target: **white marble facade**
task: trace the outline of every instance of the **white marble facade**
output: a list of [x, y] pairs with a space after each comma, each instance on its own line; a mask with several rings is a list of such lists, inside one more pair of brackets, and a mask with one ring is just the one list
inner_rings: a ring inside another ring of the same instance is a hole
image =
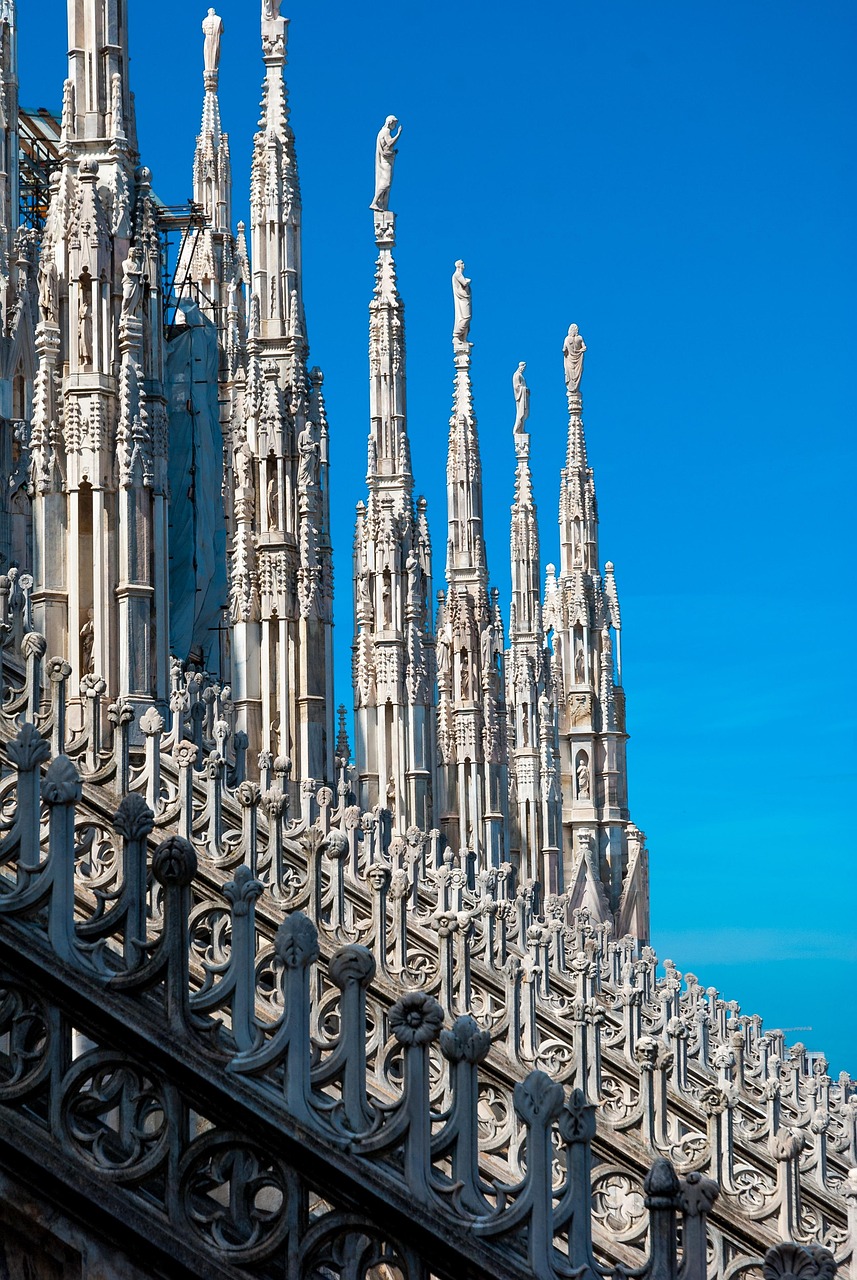
[[[508, 416], [516, 453], [510, 544], [513, 592], [508, 608], [491, 586], [483, 530], [481, 469], [469, 331], [479, 326], [478, 288], [458, 261], [451, 276], [453, 404], [449, 424], [445, 581], [433, 583], [427, 508], [416, 498], [408, 438], [404, 307], [396, 283], [395, 159], [403, 126], [390, 114], [377, 132], [371, 213], [377, 257], [369, 314], [370, 413], [365, 494], [358, 503], [353, 554], [354, 760], [334, 725], [332, 556], [328, 502], [329, 441], [321, 370], [309, 366], [301, 259], [301, 194], [284, 77], [288, 20], [267, 0], [261, 11], [262, 115], [253, 145], [249, 226], [233, 225], [230, 153], [217, 99], [223, 23], [213, 8], [201, 16], [202, 119], [193, 166], [194, 215], [185, 226], [172, 297], [162, 297], [160, 215], [136, 141], [125, 7], [116, 0], [70, 6], [69, 76], [62, 88], [62, 165], [53, 176], [49, 215], [41, 232], [17, 231], [15, 7], [5, 3], [0, 30], [4, 112], [0, 134], [0, 298], [5, 330], [0, 398], [6, 454], [18, 467], [0, 516], [5, 564], [27, 575], [35, 626], [72, 667], [70, 717], [82, 719], [88, 690], [131, 704], [138, 723], [150, 706], [166, 714], [184, 666], [206, 666], [227, 692], [252, 779], [279, 770], [296, 798], [309, 785], [347, 783], [360, 810], [378, 812], [394, 834], [435, 830], [471, 872], [509, 865], [544, 896], [569, 891], [571, 903], [643, 941], [648, 934], [647, 851], [628, 813], [619, 606], [613, 568], [601, 562], [593, 472], [587, 460], [581, 396], [585, 343], [576, 325], [558, 338], [568, 397], [568, 450], [560, 487], [561, 563], [543, 570], [529, 468], [528, 397], [524, 364], [513, 374]], [[170, 545], [170, 492], [179, 493], [176, 442], [191, 421], [174, 351], [183, 326], [197, 327], [218, 383], [208, 411], [207, 463], [193, 497], [194, 535], [217, 551], [224, 598], [182, 619], [183, 641], [170, 644], [170, 600], [194, 591], [187, 546]]]

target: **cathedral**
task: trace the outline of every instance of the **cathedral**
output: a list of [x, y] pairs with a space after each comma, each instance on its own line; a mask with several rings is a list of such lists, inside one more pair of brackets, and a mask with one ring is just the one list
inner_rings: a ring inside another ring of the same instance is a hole
[[407, 425], [405, 315], [395, 267], [397, 118], [388, 115], [377, 133], [371, 217], [377, 254], [369, 311], [369, 422], [351, 555], [353, 722], [333, 686], [332, 448], [321, 368], [310, 364], [301, 251], [302, 203], [285, 76], [288, 24], [277, 0], [261, 0], [262, 115], [253, 141], [249, 225], [233, 222], [230, 151], [218, 100], [222, 19], [201, 12], [202, 116], [187, 207], [165, 207], [137, 146], [125, 0], [68, 0], [69, 63], [56, 117], [18, 108], [16, 2], [0, 0], [0, 983], [0, 1273], [12, 1277], [233, 1277], [413, 1280], [482, 1277], [822, 1280], [857, 1274], [857, 1094], [854, 1083], [673, 965], [650, 949], [647, 846], [629, 814], [619, 595], [612, 562], [602, 558], [595, 480], [584, 433], [585, 339], [577, 322], [559, 336], [569, 418], [559, 487], [560, 563], [542, 566], [531, 470], [526, 364], [514, 372], [511, 601], [491, 586], [484, 533], [483, 474], [471, 371], [475, 289], [463, 260], [449, 264], [452, 400], [446, 449], [446, 545], [433, 558], [426, 504], [417, 494]]

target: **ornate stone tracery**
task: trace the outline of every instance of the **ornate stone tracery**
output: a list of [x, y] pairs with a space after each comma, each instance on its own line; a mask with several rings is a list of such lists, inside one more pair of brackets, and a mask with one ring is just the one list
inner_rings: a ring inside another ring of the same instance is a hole
[[[212, 8], [203, 20], [203, 112], [172, 295], [162, 296], [163, 211], [137, 155], [124, 4], [70, 5], [72, 46], [62, 102], [60, 160], [42, 233], [14, 227], [17, 138], [14, 4], [0, 4], [0, 447], [11, 494], [0, 502], [0, 639], [0, 1166], [12, 1152], [21, 1178], [48, 1181], [70, 1214], [81, 1195], [100, 1210], [90, 1229], [153, 1251], [153, 1268], [191, 1275], [423, 1280], [461, 1275], [598, 1280], [605, 1274], [678, 1275], [686, 1277], [830, 1280], [837, 1265], [854, 1276], [857, 1122], [854, 1085], [665, 961], [662, 976], [648, 941], [647, 849], [627, 810], [620, 611], [613, 563], [599, 561], [597, 502], [581, 416], [585, 342], [573, 324], [562, 346], [570, 424], [559, 506], [560, 556], [542, 583], [523, 360], [513, 376], [515, 477], [510, 536], [512, 591], [507, 627], [489, 579], [483, 529], [482, 470], [472, 382], [472, 284], [459, 260], [452, 279], [454, 391], [449, 425], [445, 584], [431, 618], [432, 566], [426, 503], [414, 495], [407, 417], [404, 307], [395, 274], [396, 215], [390, 208], [398, 120], [389, 115], [377, 139], [373, 216], [377, 261], [369, 318], [370, 423], [366, 483], [355, 526], [353, 656], [356, 747], [352, 764], [344, 707], [334, 736], [328, 426], [321, 370], [309, 364], [301, 264], [301, 195], [284, 78], [287, 24], [275, 0], [262, 0], [263, 116], [252, 150], [250, 238], [231, 222], [231, 155], [217, 100], [223, 23]], [[193, 581], [179, 570], [181, 491], [194, 520], [207, 509], [219, 595], [192, 615], [183, 645], [171, 633], [182, 595], [200, 591], [200, 529], [189, 538]], [[200, 337], [207, 377], [183, 377], [172, 355]], [[204, 387], [215, 395], [205, 444], [196, 436]], [[177, 462], [180, 431], [192, 436], [195, 462]]]

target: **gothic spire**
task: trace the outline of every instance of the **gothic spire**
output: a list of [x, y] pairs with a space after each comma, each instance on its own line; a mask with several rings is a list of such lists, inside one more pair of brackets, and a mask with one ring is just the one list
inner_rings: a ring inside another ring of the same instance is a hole
[[218, 90], [220, 54], [224, 23], [212, 7], [202, 23], [204, 68], [203, 73], [204, 94], [200, 131], [196, 143], [193, 166], [193, 201], [203, 218], [203, 226], [193, 223], [183, 241], [176, 275], [178, 290], [195, 300], [217, 325], [221, 348], [225, 354], [229, 344], [230, 303], [232, 307], [236, 340], [240, 343], [243, 333], [243, 296], [239, 299], [236, 292], [244, 281], [245, 271], [238, 255], [231, 228], [232, 178], [228, 136], [222, 129]]
[[540, 629], [540, 577], [538, 521], [533, 497], [529, 459], [530, 439], [526, 424], [529, 407], [529, 393], [524, 376], [525, 363], [521, 362], [513, 378], [513, 386], [516, 402], [516, 417], [514, 429], [514, 443], [517, 462], [514, 501], [512, 507], [511, 532], [512, 600], [510, 619], [510, 641], [517, 637], [535, 637]]
[[204, 93], [202, 119], [194, 159], [194, 201], [204, 212], [207, 223], [214, 232], [231, 232], [231, 168], [228, 137], [222, 130], [218, 91], [220, 46], [224, 24], [213, 8], [209, 8], [208, 13], [202, 24], [204, 39]]
[[562, 772], [565, 884], [574, 905], [587, 905], [597, 916], [618, 925], [621, 920], [646, 918], [645, 851], [629, 866], [629, 817], [627, 803], [625, 708], [618, 667], [618, 600], [611, 563], [603, 579], [599, 568], [598, 519], [594, 475], [588, 463], [580, 387], [586, 346], [576, 325], [571, 325], [562, 347], [569, 417], [566, 464], [562, 471], [559, 510], [561, 552], [558, 582], [549, 568], [544, 607], [544, 625], [553, 631], [552, 679], [556, 701]]
[[301, 263], [301, 202], [294, 135], [290, 123], [287, 92], [284, 75], [287, 58], [288, 19], [279, 16], [280, 0], [262, 0], [262, 50], [265, 67], [259, 127], [255, 135], [251, 172], [251, 222], [253, 289], [259, 299], [262, 336], [302, 338], [305, 333]]
[[547, 662], [539, 596], [540, 578], [538, 521], [532, 490], [529, 457], [530, 439], [526, 426], [529, 409], [529, 392], [524, 375], [525, 363], [521, 362], [512, 378], [516, 407], [513, 435], [517, 463], [510, 538], [512, 589], [509, 635], [510, 646], [506, 658], [506, 699], [509, 724], [510, 772], [514, 802], [511, 807], [511, 845], [525, 877], [540, 880], [548, 892], [556, 892], [561, 884], [559, 863], [561, 803], [554, 699]]
[[396, 830], [403, 833], [411, 826], [431, 827], [435, 763], [432, 706], [431, 554], [424, 500], [420, 499], [415, 513], [407, 426], [404, 309], [397, 287], [393, 249], [395, 242], [395, 215], [389, 208], [395, 145], [402, 131], [395, 117], [388, 115], [376, 139], [375, 194], [372, 203], [377, 257], [374, 294], [369, 305], [370, 419], [367, 473], [368, 503], [359, 503], [354, 548], [355, 620], [353, 653], [357, 746], [356, 751], [361, 803], [368, 808], [379, 804], [390, 812]]
[[108, 141], [120, 149], [136, 150], [136, 138], [133, 97], [130, 91], [129, 76], [127, 5], [121, 0], [89, 0], [85, 4], [68, 0], [69, 66], [70, 119], [65, 122], [72, 132], [64, 140], [87, 144], [87, 150], [97, 151]]
[[455, 373], [452, 412], [450, 417], [447, 468], [448, 510], [447, 579], [451, 585], [463, 584], [484, 594], [488, 578], [483, 536], [482, 475], [476, 416], [474, 412], [470, 370], [472, 344], [468, 340], [472, 311], [471, 282], [464, 274], [464, 262], [457, 261], [452, 279], [455, 319], [453, 334], [453, 346]]
[[[471, 280], [464, 275], [464, 263], [459, 259], [452, 277], [454, 309], [453, 348], [455, 375], [447, 464], [448, 537], [447, 544], [447, 593], [440, 601], [437, 624], [439, 753], [443, 766], [441, 825], [450, 844], [472, 851], [481, 863], [496, 866], [504, 859], [508, 812], [506, 721], [503, 663], [503, 629], [496, 590], [488, 596], [488, 576], [483, 537], [482, 474], [470, 375]], [[472, 765], [484, 766], [484, 782], [474, 784]]]
[[261, 0], [262, 55], [265, 68], [260, 119], [251, 163], [251, 288], [247, 381], [232, 435], [231, 487], [234, 510], [230, 595], [234, 637], [233, 684], [240, 721], [256, 758], [260, 751], [290, 758], [296, 776], [333, 780], [334, 720], [332, 638], [332, 568], [328, 500], [329, 440], [320, 369], [309, 369], [301, 265], [301, 210], [294, 137], [290, 124], [285, 82], [287, 20], [279, 15], [279, 0]]

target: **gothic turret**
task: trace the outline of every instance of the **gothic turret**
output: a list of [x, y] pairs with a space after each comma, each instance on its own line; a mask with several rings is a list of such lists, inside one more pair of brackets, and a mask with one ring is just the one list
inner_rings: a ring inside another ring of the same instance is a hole
[[513, 377], [516, 411], [513, 436], [517, 463], [510, 538], [512, 587], [506, 672], [511, 794], [511, 851], [524, 877], [542, 882], [548, 892], [557, 892], [561, 886], [560, 845], [561, 800], [557, 753], [555, 705], [546, 654], [540, 599], [539, 535], [536, 508], [533, 498], [529, 459], [530, 439], [526, 426], [529, 409], [529, 394], [522, 361]]
[[553, 629], [552, 680], [557, 702], [562, 780], [565, 888], [570, 892], [572, 906], [586, 905], [596, 919], [614, 922], [620, 933], [630, 931], [645, 939], [648, 929], [646, 855], [641, 834], [631, 825], [628, 814], [624, 693], [617, 661], [620, 618], [612, 563], [607, 565], [604, 578], [599, 571], [598, 518], [593, 470], [588, 465], [579, 390], [586, 348], [575, 324], [571, 326], [563, 347], [569, 416], [567, 458], [561, 481], [559, 515], [561, 550], [559, 579], [553, 565], [548, 565], [544, 612], [546, 626]]
[[470, 376], [471, 344], [468, 340], [472, 311], [470, 282], [458, 261], [452, 280], [455, 315], [453, 338], [455, 377], [447, 462], [448, 525], [446, 595], [440, 594], [437, 623], [438, 705], [438, 739], [442, 779], [441, 827], [453, 848], [471, 850], [482, 865], [497, 866], [505, 858], [505, 835], [508, 823], [508, 779], [503, 663], [503, 630], [496, 590], [488, 594], [488, 574], [483, 536], [481, 463]]
[[378, 805], [391, 811], [395, 830], [403, 833], [413, 825], [427, 831], [432, 825], [435, 761], [432, 708], [433, 640], [430, 627], [431, 551], [424, 499], [414, 506], [410, 451], [407, 430], [404, 307], [398, 292], [394, 259], [395, 215], [388, 207], [398, 121], [388, 116], [376, 143], [376, 189], [373, 204], [377, 254], [375, 291], [370, 305], [370, 425], [367, 474], [368, 501], [358, 504], [354, 554], [355, 620], [353, 655], [356, 726], [356, 755], [361, 803], [366, 809]]
[[49, 654], [64, 654], [72, 668], [71, 688], [76, 694], [83, 682], [105, 682], [108, 695], [142, 705], [167, 697], [167, 435], [164, 391], [159, 239], [149, 169], [138, 169], [132, 95], [129, 86], [126, 6], [119, 0], [99, 0], [85, 5], [69, 1], [69, 76], [64, 85], [61, 150], [62, 169], [55, 179], [40, 260], [40, 319], [35, 331], [38, 362], [31, 441], [34, 506], [34, 607], [36, 626], [46, 636]]
[[211, 7], [202, 23], [204, 42], [204, 93], [201, 126], [196, 142], [193, 165], [193, 197], [195, 218], [184, 237], [176, 271], [177, 288], [181, 296], [191, 298], [218, 327], [222, 350], [227, 350], [230, 303], [236, 307], [243, 325], [243, 296], [240, 285], [249, 282], [246, 259], [232, 232], [232, 177], [228, 134], [223, 131], [218, 94], [220, 49], [224, 27], [221, 19]]
[[232, 472], [229, 485], [234, 513], [230, 575], [230, 613], [233, 631], [233, 689], [242, 729], [249, 734], [251, 761], [261, 752], [290, 759], [295, 777], [333, 780], [332, 574], [328, 503], [328, 434], [320, 369], [308, 370], [301, 269], [301, 206], [295, 149], [284, 80], [287, 20], [279, 16], [279, 0], [262, 0], [262, 44], [265, 69], [260, 127], [255, 137], [251, 176], [251, 238], [252, 292], [248, 330], [246, 383], [232, 423]]
[[[28, 439], [37, 364], [33, 330], [39, 313], [36, 294], [37, 232], [31, 228], [18, 227], [20, 194], [19, 177], [19, 150], [20, 144], [17, 61], [17, 11], [14, 0], [0, 2], [0, 474], [4, 479], [0, 492], [0, 571], [7, 573], [10, 563], [31, 566], [31, 509], [28, 494]], [[47, 288], [49, 284], [39, 276], [38, 289]]]

